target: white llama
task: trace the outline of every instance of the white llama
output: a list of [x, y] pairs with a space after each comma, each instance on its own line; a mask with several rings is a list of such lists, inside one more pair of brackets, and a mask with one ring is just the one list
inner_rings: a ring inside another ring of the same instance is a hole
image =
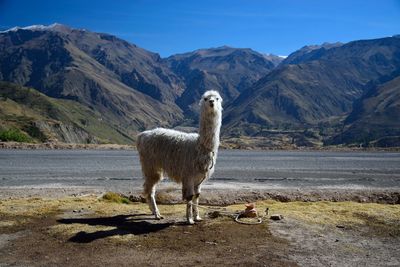
[[219, 93], [211, 90], [204, 93], [200, 101], [200, 115], [199, 134], [195, 133], [186, 133], [170, 129], [158, 128], [140, 133], [137, 139], [137, 147], [140, 157], [143, 175], [145, 180], [144, 185], [144, 193], [149, 204], [149, 207], [156, 219], [162, 219], [155, 200], [155, 186], [162, 178], [164, 174], [173, 180], [182, 184], [182, 193], [183, 199], [187, 201], [186, 217], [189, 224], [202, 220], [199, 215], [198, 206], [202, 182], [207, 179], [213, 174], [218, 151], [222, 112], [222, 99]]

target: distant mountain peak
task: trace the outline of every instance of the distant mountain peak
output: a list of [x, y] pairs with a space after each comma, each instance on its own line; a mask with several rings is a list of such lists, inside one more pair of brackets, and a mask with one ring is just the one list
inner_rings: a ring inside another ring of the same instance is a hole
[[17, 26], [11, 28], [3, 31], [0, 31], [0, 33], [15, 32], [19, 30], [41, 31], [63, 31], [68, 30], [68, 31], [72, 30], [71, 28], [65, 25], [58, 23], [52, 23], [54, 24], [46, 25], [42, 25], [40, 24], [36, 25], [32, 25], [23, 27]]
[[307, 45], [292, 53], [288, 56], [286, 57], [282, 63], [283, 64], [297, 64], [305, 60], [307, 60], [315, 54], [322, 50], [327, 50], [345, 45], [343, 43], [339, 42], [332, 43], [324, 42], [324, 43], [317, 45]]
[[263, 53], [262, 56], [266, 59], [270, 61], [275, 65], [273, 66], [277, 66], [288, 56], [281, 56], [270, 53]]
[[212, 51], [231, 51], [239, 49], [240, 48], [235, 48], [227, 45], [223, 45], [223, 46], [207, 48], [204, 48], [198, 49], [192, 52], [193, 53], [198, 53], [200, 54], [206, 52], [206, 53], [210, 53]]
[[227, 45], [223, 45], [221, 46], [214, 48], [216, 49], [232, 49], [233, 47]]
[[325, 42], [321, 44], [307, 45], [302, 47], [299, 51], [310, 51], [322, 48], [328, 49], [336, 47], [343, 45], [343, 43], [339, 42], [332, 43], [326, 42]]

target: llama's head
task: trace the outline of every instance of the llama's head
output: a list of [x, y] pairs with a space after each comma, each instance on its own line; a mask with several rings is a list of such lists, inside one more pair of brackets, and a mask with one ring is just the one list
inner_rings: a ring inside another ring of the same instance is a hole
[[218, 114], [216, 113], [221, 113], [222, 109], [222, 98], [218, 92], [213, 90], [209, 90], [204, 93], [200, 101], [200, 105], [201, 109], [202, 112], [213, 113]]

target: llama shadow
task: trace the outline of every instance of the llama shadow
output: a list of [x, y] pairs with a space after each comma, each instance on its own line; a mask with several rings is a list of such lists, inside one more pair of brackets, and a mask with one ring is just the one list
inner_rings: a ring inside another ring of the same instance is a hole
[[[56, 221], [63, 224], [85, 224], [93, 226], [108, 226], [115, 227], [115, 229], [107, 230], [102, 230], [91, 233], [88, 233], [84, 231], [79, 232], [67, 241], [78, 243], [89, 243], [95, 240], [118, 235], [121, 236], [131, 234], [135, 235], [139, 235], [148, 234], [153, 232], [157, 232], [166, 228], [167, 228], [175, 223], [168, 222], [170, 223], [154, 223], [148, 222], [149, 218], [134, 218], [138, 216], [142, 216], [145, 214], [138, 214], [134, 215], [120, 215], [109, 217], [87, 218], [80, 218], [60, 219]], [[154, 220], [153, 218], [150, 220]]]

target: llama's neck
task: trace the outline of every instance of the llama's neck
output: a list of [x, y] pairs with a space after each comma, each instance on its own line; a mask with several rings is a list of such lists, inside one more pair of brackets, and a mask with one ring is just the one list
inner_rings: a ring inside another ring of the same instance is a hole
[[221, 113], [217, 112], [210, 116], [210, 114], [203, 114], [203, 112], [200, 116], [199, 135], [199, 144], [206, 150], [215, 152], [218, 150], [219, 144], [220, 133], [221, 121]]

